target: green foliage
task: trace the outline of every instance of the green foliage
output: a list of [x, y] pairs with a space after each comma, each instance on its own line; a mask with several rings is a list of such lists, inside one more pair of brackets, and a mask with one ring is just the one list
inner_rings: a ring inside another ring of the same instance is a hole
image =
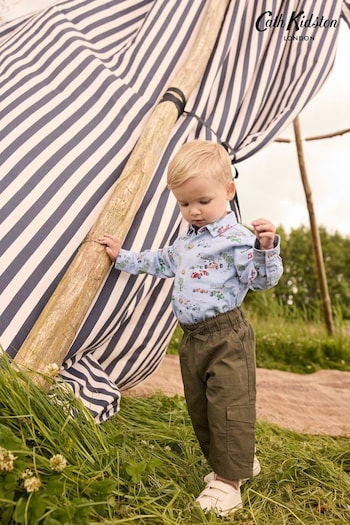
[[[302, 226], [287, 233], [281, 227], [277, 229], [281, 238], [281, 254], [284, 265], [284, 273], [277, 287], [273, 289], [273, 293], [278, 302], [285, 306], [285, 313], [288, 317], [301, 318], [308, 320], [320, 320], [322, 316], [322, 308], [320, 291], [312, 245], [310, 230]], [[345, 319], [350, 319], [350, 237], [342, 237], [338, 232], [330, 233], [321, 227], [319, 231], [321, 243], [329, 293], [334, 313], [339, 316], [339, 313]]]
[[263, 368], [277, 369], [299, 373], [309, 373], [324, 369], [334, 369], [350, 371], [350, 344], [348, 339], [326, 337], [320, 338], [307, 335], [300, 336], [297, 334], [276, 332], [266, 333], [257, 332], [257, 366]]
[[169, 354], [173, 354], [173, 355], [178, 353], [179, 344], [180, 344], [183, 332], [179, 324], [176, 327], [168, 347], [167, 352]]
[[[3, 455], [10, 451], [13, 461], [8, 461], [5, 469], [0, 469], [0, 522], [4, 525], [15, 523], [33, 525], [40, 523], [47, 525], [58, 523], [90, 524], [89, 516], [94, 515], [97, 505], [100, 515], [108, 516], [110, 504], [105, 491], [101, 492], [100, 488], [111, 472], [109, 465], [116, 459], [105, 441], [102, 429], [97, 427], [90, 415], [73, 396], [71, 391], [62, 384], [53, 384], [50, 397], [32, 385], [24, 375], [13, 370], [5, 353], [1, 358], [0, 397], [0, 445]], [[91, 498], [91, 486], [98, 481], [100, 485], [93, 492], [95, 497]]]
[[336, 317], [335, 322], [336, 330], [334, 336], [329, 336], [323, 323], [307, 321], [303, 318], [294, 317], [290, 318], [285, 315], [285, 307], [276, 300], [271, 290], [264, 292], [255, 293], [254, 301], [247, 304], [246, 313], [255, 330], [256, 340], [257, 366], [263, 368], [276, 369], [299, 373], [308, 373], [323, 369], [334, 369], [350, 371], [350, 323]]

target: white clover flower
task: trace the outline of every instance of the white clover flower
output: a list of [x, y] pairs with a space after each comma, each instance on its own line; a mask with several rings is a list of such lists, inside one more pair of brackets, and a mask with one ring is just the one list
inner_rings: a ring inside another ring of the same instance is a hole
[[45, 367], [44, 372], [44, 374], [49, 377], [52, 378], [56, 377], [58, 374], [60, 369], [57, 363], [53, 362], [54, 363], [50, 363]]
[[21, 477], [22, 477], [23, 481], [24, 480], [28, 479], [34, 476], [34, 474], [32, 470], [28, 468], [27, 468], [24, 473], [23, 473]]
[[5, 471], [12, 471], [14, 468], [14, 461], [18, 458], [14, 456], [11, 452], [6, 449], [2, 447], [0, 447], [0, 470]]
[[58, 472], [62, 472], [65, 467], [67, 466], [67, 462], [64, 456], [60, 454], [55, 454], [50, 460], [50, 468]]
[[35, 476], [31, 476], [33, 477], [29, 477], [24, 480], [24, 487], [28, 493], [36, 492], [40, 489], [41, 485], [41, 483], [40, 479]]

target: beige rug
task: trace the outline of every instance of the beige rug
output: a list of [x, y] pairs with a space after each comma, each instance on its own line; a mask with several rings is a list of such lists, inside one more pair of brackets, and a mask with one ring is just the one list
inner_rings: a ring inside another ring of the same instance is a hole
[[[257, 369], [257, 419], [277, 424], [282, 427], [304, 433], [329, 435], [334, 436], [350, 436], [350, 372], [345, 372], [330, 370], [321, 371], [308, 375], [302, 375], [266, 369]], [[153, 375], [136, 387], [122, 393], [126, 396], [143, 397], [160, 392], [168, 396], [183, 395], [183, 389], [178, 359], [177, 355], [166, 355], [161, 364]]]

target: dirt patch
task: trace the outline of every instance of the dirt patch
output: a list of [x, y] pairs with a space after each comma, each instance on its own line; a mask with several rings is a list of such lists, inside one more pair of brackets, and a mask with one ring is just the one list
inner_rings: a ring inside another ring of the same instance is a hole
[[[324, 370], [308, 375], [303, 375], [258, 368], [257, 373], [257, 419], [277, 424], [282, 427], [304, 433], [337, 436], [350, 436], [350, 372], [344, 372], [332, 370]], [[122, 393], [126, 396], [143, 397], [160, 392], [168, 396], [183, 395], [183, 388], [178, 358], [176, 355], [166, 355], [156, 372], [141, 384]]]

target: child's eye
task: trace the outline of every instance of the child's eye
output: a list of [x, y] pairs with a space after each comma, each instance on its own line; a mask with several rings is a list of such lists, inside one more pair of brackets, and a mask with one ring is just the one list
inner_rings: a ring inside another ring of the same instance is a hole
[[180, 202], [179, 205], [181, 207], [187, 207], [188, 205], [188, 203], [184, 203]]
[[205, 205], [210, 203], [211, 199], [206, 199], [208, 200], [204, 200], [200, 201], [200, 204]]

